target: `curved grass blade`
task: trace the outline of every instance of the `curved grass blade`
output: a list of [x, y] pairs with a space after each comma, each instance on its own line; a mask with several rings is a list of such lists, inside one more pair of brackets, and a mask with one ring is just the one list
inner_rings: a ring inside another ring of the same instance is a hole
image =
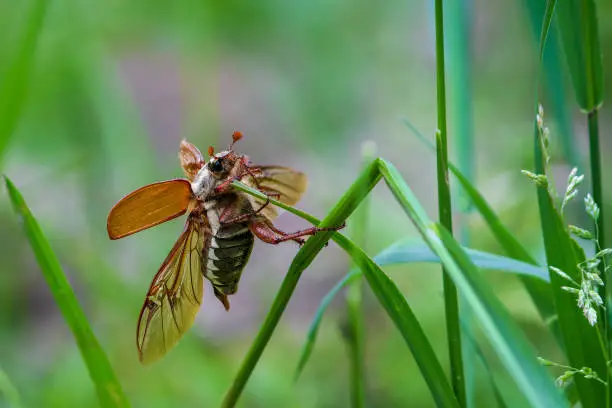
[[601, 106], [603, 99], [603, 80], [601, 52], [598, 29], [598, 22], [596, 10], [596, 4], [594, 0], [566, 0], [559, 2], [557, 8], [557, 18], [559, 25], [559, 29], [569, 71], [578, 104], [584, 112], [592, 112]]
[[107, 357], [93, 333], [85, 315], [62, 269], [58, 260], [34, 217], [27, 206], [21, 194], [10, 180], [5, 175], [5, 183], [13, 206], [22, 224], [24, 231], [57, 305], [74, 336], [97, 392], [102, 407], [129, 407], [129, 403], [111, 367]]
[[[548, 406], [563, 407], [567, 405], [553, 383], [547, 372], [537, 363], [532, 351], [525, 338], [487, 284], [480, 279], [479, 272], [453, 238], [445, 236], [444, 229], [431, 221], [397, 171], [391, 164], [381, 159], [377, 159], [363, 171], [367, 176], [361, 175], [358, 184], [370, 181], [370, 189], [382, 176], [427, 243], [444, 263], [451, 276], [473, 310], [491, 341], [493, 347], [531, 405], [535, 407]], [[370, 273], [378, 268], [360, 249], [355, 247], [349, 239], [338, 233], [333, 233], [333, 240], [351, 255], [358, 266], [362, 269], [375, 293], [384, 293], [388, 282], [396, 290], [395, 286], [384, 273]], [[237, 378], [238, 386], [234, 385], [226, 397], [225, 406], [233, 406], [270, 336], [262, 342], [258, 340], [254, 343], [245, 360]], [[403, 296], [379, 297], [378, 298], [403, 334], [415, 334], [407, 331], [414, 328], [406, 327], [406, 333], [397, 321], [408, 317], [405, 313], [398, 315], [398, 311], [404, 311], [404, 307], [409, 308]], [[427, 377], [427, 372], [422, 372], [429, 385], [437, 387], [443, 393], [432, 392], [434, 398], [447, 397], [452, 402], [454, 397], [446, 380], [437, 376]], [[285, 205], [279, 206], [315, 224], [319, 221], [309, 215]], [[322, 239], [328, 239], [328, 234], [322, 233], [308, 240], [319, 248]], [[263, 194], [233, 183], [238, 190], [266, 199]], [[340, 204], [345, 200], [352, 201], [355, 207], [360, 197], [350, 195], [350, 190], [343, 197]], [[325, 220], [326, 222], [339, 221], [342, 218], [331, 218], [335, 210]], [[434, 364], [440, 365], [434, 355], [426, 358]], [[310, 256], [305, 249], [308, 242], [297, 255]], [[420, 348], [415, 356], [418, 361], [423, 359]], [[274, 311], [275, 305], [279, 302], [275, 301], [273, 309], [266, 320], [266, 324]], [[423, 343], [430, 346], [425, 337]], [[368, 273], [363, 268], [372, 268]], [[276, 201], [270, 200], [273, 204], [278, 205]], [[453, 250], [448, 252], [446, 245]], [[427, 364], [425, 368], [432, 370]], [[274, 324], [278, 322], [279, 315]], [[286, 305], [287, 298], [282, 308]], [[428, 350], [427, 346], [422, 350]]]
[[[549, 282], [549, 274], [546, 268], [519, 261], [515, 259], [502, 256], [478, 250], [463, 247], [463, 249], [468, 255], [473, 263], [480, 268], [494, 270], [509, 272], [528, 277], [538, 278], [545, 282]], [[409, 241], [400, 241], [390, 246], [378, 254], [374, 259], [380, 266], [394, 264], [416, 262], [430, 262], [439, 263], [440, 259], [426, 244]]]
[[24, 105], [29, 85], [31, 71], [34, 65], [34, 57], [46, 14], [48, 0], [36, 0], [32, 5], [23, 27], [24, 31], [17, 47], [17, 51], [5, 74], [0, 87], [0, 134], [0, 162], [15, 130]]
[[484, 332], [489, 338], [493, 348], [521, 391], [532, 406], [537, 407], [551, 406], [558, 407], [568, 406], [566, 402], [555, 387], [548, 373], [537, 362], [533, 351], [526, 339], [488, 284], [481, 278], [478, 270], [451, 235], [441, 226], [432, 222], [410, 189], [392, 164], [380, 159], [379, 168], [388, 186], [425, 241], [440, 258], [457, 287], [478, 320]]
[[[288, 302], [302, 272], [311, 263], [327, 241], [331, 238], [350, 255], [353, 261], [360, 267], [372, 289], [411, 349], [424, 378], [430, 388], [433, 398], [439, 406], [450, 407], [458, 406], [451, 388], [429, 342], [404, 297], [394, 284], [367, 255], [342, 234], [335, 232], [322, 232], [309, 239], [295, 257], [264, 322], [223, 402], [223, 407], [234, 407], [248, 379], [272, 334]], [[358, 178], [320, 224], [316, 218], [273, 200], [271, 202], [317, 225], [326, 226], [339, 225], [352, 213], [364, 197], [374, 187], [381, 177], [378, 159], [365, 167]], [[264, 195], [235, 181], [232, 185], [239, 190], [266, 200]]]
[[[475, 207], [485, 221], [488, 227], [508, 256], [526, 263], [537, 265], [536, 261], [507, 228], [503, 224], [485, 199], [469, 180], [464, 176], [458, 168], [449, 162], [449, 168], [472, 201]], [[550, 325], [552, 331], [559, 343], [561, 343], [552, 292], [549, 286], [540, 281], [519, 277], [537, 309], [543, 321]], [[404, 122], [418, 139], [432, 150], [436, 150], [433, 144], [409, 122], [406, 119]]]
[[[471, 249], [463, 248], [473, 263], [480, 268], [519, 274], [549, 282], [549, 275], [547, 269], [505, 257]], [[295, 380], [297, 380], [307, 363], [314, 348], [322, 319], [327, 308], [339, 292], [349, 284], [362, 276], [360, 269], [352, 269], [323, 297], [316, 311], [308, 331], [306, 342], [303, 346], [298, 365], [295, 372]], [[433, 253], [427, 245], [422, 243], [400, 241], [386, 248], [373, 258], [374, 262], [380, 266], [425, 262], [440, 262], [439, 257]]]

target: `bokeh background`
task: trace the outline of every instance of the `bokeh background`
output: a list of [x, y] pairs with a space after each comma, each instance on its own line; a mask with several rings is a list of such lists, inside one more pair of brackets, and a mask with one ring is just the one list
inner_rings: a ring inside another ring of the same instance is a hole
[[[208, 145], [225, 148], [234, 129], [246, 134], [237, 147], [256, 163], [289, 165], [310, 175], [309, 191], [297, 207], [322, 217], [359, 173], [363, 142], [374, 141], [380, 155], [394, 163], [434, 217], [436, 213], [435, 156], [415, 138], [403, 121], [408, 120], [433, 140], [436, 120], [435, 58], [432, 2], [305, 1], [216, 2], [110, 1], [102, 3], [82, 0], [49, 4], [31, 73], [28, 91], [20, 113], [9, 108], [15, 101], [4, 99], [5, 111], [20, 117], [2, 158], [1, 169], [20, 189], [55, 250], [98, 337], [134, 407], [218, 406], [263, 318], [298, 247], [291, 243], [272, 246], [258, 242], [228, 314], [207, 288], [195, 328], [161, 361], [144, 369], [137, 360], [135, 341], [136, 321], [150, 281], [183, 227], [181, 218], [114, 243], [107, 239], [105, 223], [109, 209], [122, 196], [147, 183], [182, 176], [177, 157], [179, 141], [184, 137], [205, 151]], [[470, 162], [479, 188], [508, 226], [541, 259], [539, 228], [534, 188], [519, 172], [532, 167], [532, 133], [537, 61], [536, 38], [539, 2], [474, 2], [463, 2], [463, 9], [447, 9], [447, 44], [451, 157]], [[4, 191], [0, 193], [0, 364], [28, 407], [85, 407], [97, 404], [95, 391], [76, 345], [50, 294]], [[332, 243], [306, 271], [275, 334], [247, 386], [240, 404], [245, 407], [333, 407], [349, 405], [347, 354], [340, 329], [345, 321], [344, 297], [337, 298], [326, 316], [311, 361], [296, 384], [293, 375], [311, 318], [322, 297], [350, 267], [349, 258]], [[371, 406], [433, 406], [433, 401], [408, 349], [375, 299], [365, 290], [367, 398]], [[585, 161], [586, 121], [576, 107], [562, 56], [554, 46], [548, 55], [546, 77], [551, 83], [545, 102], [561, 182], [569, 170], [566, 164]], [[411, 303], [443, 362], [447, 363], [440, 269], [430, 265], [385, 267]], [[372, 255], [401, 238], [415, 237], [411, 224], [382, 184], [372, 193], [366, 250]], [[486, 275], [541, 354], [553, 359], [560, 354], [515, 277], [497, 274]], [[7, 83], [34, 1], [0, 2], [0, 83], [5, 91], [12, 86]], [[612, 46], [612, 2], [598, 1], [605, 79], [612, 73], [608, 52]], [[499, 250], [476, 214], [460, 218], [470, 232], [470, 246], [494, 252]], [[494, 401], [481, 365], [474, 365], [478, 407]], [[515, 395], [512, 381], [498, 365], [484, 342], [482, 346], [506, 396]], [[612, 125], [611, 110], [604, 106], [600, 117], [605, 169]], [[307, 226], [303, 221], [285, 213], [277, 220], [282, 229], [293, 230]], [[466, 13], [469, 23], [464, 37], [457, 30], [459, 12]], [[606, 81], [606, 101], [611, 95], [611, 81]], [[469, 137], [457, 145], [457, 133]], [[464, 49], [470, 58], [456, 57]]]

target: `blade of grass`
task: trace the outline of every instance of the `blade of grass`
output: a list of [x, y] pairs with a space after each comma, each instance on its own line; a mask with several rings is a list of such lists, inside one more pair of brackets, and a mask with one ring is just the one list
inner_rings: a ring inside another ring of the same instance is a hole
[[47, 8], [47, 0], [36, 0], [32, 5], [23, 27], [22, 37], [19, 41], [16, 53], [8, 68], [1, 85], [0, 90], [0, 135], [0, 162], [17, 126], [26, 99], [37, 46], [42, 30]]
[[[450, 123], [455, 123], [454, 132], [457, 149], [457, 163], [469, 180], [474, 180], [476, 162], [474, 158], [473, 115], [471, 80], [471, 40], [470, 31], [473, 6], [472, 0], [460, 0], [446, 3], [447, 19], [445, 20], [447, 27], [445, 39], [448, 56], [447, 72], [451, 90], [449, 97]], [[474, 365], [476, 358], [472, 348], [463, 346], [462, 350], [465, 382], [466, 406], [474, 406], [476, 385]], [[460, 190], [458, 203], [460, 214], [458, 221], [458, 234], [462, 245], [470, 246], [469, 216], [472, 206], [464, 191]], [[463, 300], [459, 297], [459, 307], [463, 324], [461, 330], [463, 335], [470, 335], [473, 325], [471, 311], [463, 306]]]
[[97, 392], [102, 407], [129, 407], [129, 403], [111, 367], [107, 357], [93, 333], [88, 321], [61, 267], [59, 262], [36, 220], [28, 208], [21, 194], [10, 180], [5, 175], [5, 183], [13, 206], [21, 222], [28, 240], [57, 305], [74, 336]]
[[485, 356], [477, 341], [476, 341], [472, 335], [472, 331], [465, 327], [462, 320], [462, 325], [464, 336], [464, 344], [471, 349], [472, 352], [477, 356], [484, 368], [486, 377], [493, 392], [495, 400], [499, 408], [507, 408], [507, 405], [494, 377], [494, 372], [489, 365]]
[[[443, 0], [435, 0], [436, 64], [437, 100], [437, 127], [436, 136], [438, 204], [438, 212], [440, 221], [452, 234], [452, 212], [448, 168], [446, 102], [444, 39], [444, 19]], [[459, 322], [459, 305], [457, 291], [452, 280], [442, 267], [446, 326], [450, 364], [451, 383], [456, 397], [462, 407], [466, 407], [466, 393], [461, 342], [461, 334]]]
[[[529, 402], [535, 407], [548, 406], [562, 407], [567, 405], [544, 369], [537, 362], [525, 338], [487, 284], [480, 277], [479, 272], [452, 237], [441, 227], [431, 221], [397, 171], [391, 164], [382, 159], [376, 159], [362, 174], [327, 217], [323, 225], [332, 225], [348, 215], [345, 211], [355, 207], [361, 198], [358, 193], [363, 193], [363, 183], [368, 183], [369, 190], [383, 177], [397, 199], [430, 247], [440, 258], [457, 284], [465, 295], [468, 303], [483, 326], [485, 334], [491, 339], [491, 344]], [[311, 245], [315, 251], [320, 249], [330, 234], [338, 245], [347, 251], [362, 270], [375, 294], [412, 349], [417, 349], [415, 357], [437, 403], [441, 403], [440, 397], [455, 402], [454, 396], [444, 376], [439, 374], [439, 364], [420, 328], [406, 301], [389, 278], [382, 272], [374, 262], [341, 233], [318, 233], [299, 251], [294, 262], [302, 264], [304, 258], [310, 262], [316, 254], [311, 252]], [[226, 398], [224, 406], [233, 406], [258, 359], [274, 328], [264, 323], [260, 335], [253, 344]], [[317, 225], [319, 221], [312, 216], [271, 199], [270, 202]], [[234, 181], [234, 188], [262, 199], [266, 196]], [[274, 326], [280, 317], [275, 311], [283, 286], [266, 320], [275, 319]], [[291, 294], [282, 303], [281, 313]], [[267, 334], [261, 339], [262, 331]], [[445, 245], [453, 250], [447, 251]]]
[[[352, 269], [324, 296], [319, 305], [309, 328], [305, 344], [302, 348], [298, 365], [295, 372], [295, 379], [297, 379], [307, 364], [315, 345], [319, 328], [325, 311], [337, 294], [349, 284], [360, 279], [363, 273], [358, 269]], [[548, 282], [549, 277], [547, 268], [538, 267], [509, 258], [467, 248], [463, 248], [473, 263], [480, 268], [520, 274]], [[388, 247], [373, 258], [374, 262], [380, 266], [426, 262], [440, 262], [439, 258], [431, 250], [428, 246], [422, 243], [406, 243], [402, 241]]]
[[[603, 66], [600, 46], [596, 5], [595, 0], [565, 0], [558, 5], [557, 15], [560, 32], [568, 66], [578, 105], [587, 115], [591, 180], [594, 201], [600, 206], [600, 215], [596, 222], [596, 227], [598, 231], [597, 239], [599, 248], [606, 248], [604, 214], [606, 206], [603, 200], [602, 181], [599, 140], [598, 111], [603, 102]], [[602, 263], [600, 267], [600, 273], [603, 284], [599, 291], [604, 302], [603, 309], [608, 311], [609, 295], [607, 274]], [[610, 342], [612, 338], [612, 333], [609, 328], [607, 319], [602, 319], [604, 336], [607, 340], [606, 353], [610, 355]], [[608, 369], [608, 377], [607, 408], [612, 397], [612, 374]]]
[[[365, 325], [362, 307], [363, 288], [361, 280], [356, 280], [351, 284], [346, 297], [346, 321], [341, 326], [348, 352], [349, 360], [349, 383], [352, 406], [357, 408], [365, 406], [365, 368], [364, 364], [365, 342]], [[369, 216], [369, 203], [368, 192], [366, 191], [361, 205], [356, 209], [351, 230], [354, 242], [365, 250], [367, 238], [367, 227]], [[362, 165], [364, 166], [371, 162], [374, 158], [376, 146], [367, 141], [362, 147]]]
[[[595, 330], [589, 324], [576, 304], [576, 300], [573, 295], [562, 289], [567, 283], [565, 279], [550, 271], [551, 286], [557, 310], [560, 329], [569, 363], [574, 367], [588, 367], [596, 371], [601, 378], [607, 378], [606, 358], [598, 340]], [[563, 271], [573, 279], [578, 282], [582, 281], [581, 273], [577, 265], [584, 260], [584, 254], [576, 253], [573, 241], [554, 205], [553, 200], [546, 187], [537, 186], [537, 192], [540, 216], [548, 267], [555, 267]], [[583, 407], [605, 407], [605, 393], [598, 382], [579, 377], [575, 378], [577, 388]], [[546, 172], [539, 139], [536, 134], [536, 174], [542, 174]]]
[[[598, 81], [601, 86], [601, 66], [597, 74], [597, 57], [589, 54], [593, 51], [588, 49], [585, 56], [581, 36], [586, 34], [587, 38], [594, 33], [597, 38], [597, 22], [595, 18], [594, 4], [590, 0], [582, 1], [570, 0], [559, 4], [557, 12], [562, 39], [577, 99], [584, 110], [589, 112], [599, 106], [601, 96], [591, 91]], [[561, 288], [566, 281], [550, 270], [552, 290], [558, 314], [559, 325], [569, 363], [575, 367], [588, 367], [597, 372], [600, 378], [609, 378], [607, 363], [608, 357], [608, 347], [600, 344], [599, 327], [591, 328], [579, 309], [573, 296]], [[536, 189], [548, 267], [555, 267], [563, 271], [576, 281], [582, 281], [578, 264], [585, 259], [584, 253], [572, 239], [557, 210], [548, 188], [544, 186], [537, 186]], [[598, 407], [609, 406], [610, 387], [602, 389], [601, 383], [578, 376], [574, 379], [582, 407]], [[534, 126], [535, 171], [549, 177], [541, 133], [543, 125], [538, 123], [542, 121], [539, 111], [540, 91], [536, 92], [536, 112]], [[540, 40], [539, 64], [541, 65], [552, 14], [556, 6], [556, 0], [548, 0]], [[592, 26], [584, 26], [586, 18], [593, 17]], [[600, 324], [605, 331], [605, 324]], [[576, 70], [587, 70], [580, 73]]]
[[567, 405], [544, 369], [536, 361], [533, 351], [525, 338], [486, 282], [481, 279], [479, 272], [460, 246], [443, 226], [432, 223], [414, 195], [393, 165], [381, 159], [380, 170], [388, 186], [425, 241], [440, 258], [452, 278], [477, 318], [484, 332], [488, 336], [495, 351], [531, 405], [535, 407], [559, 407]]
[[[223, 407], [233, 407], [272, 334], [288, 302], [302, 272], [312, 261], [330, 237], [350, 255], [352, 259], [363, 271], [373, 291], [408, 344], [437, 405], [443, 407], [454, 407], [458, 405], [440, 364], [418, 321], [401, 293], [394, 284], [362, 250], [354, 245], [348, 238], [337, 232], [322, 232], [309, 239], [297, 254], [293, 261], [269, 312], [238, 373], [223, 402]], [[316, 225], [331, 226], [340, 224], [352, 213], [364, 197], [374, 187], [381, 177], [378, 167], [379, 160], [375, 160], [363, 170], [361, 174], [320, 224], [316, 218], [273, 200], [270, 202], [303, 218]], [[260, 198], [267, 199], [263, 194], [234, 181], [233, 186], [237, 189]]]
[[[243, 361], [235, 378], [222, 403], [222, 407], [233, 407], [236, 403], [275, 329], [289, 301], [302, 273], [314, 259], [314, 258], [333, 234], [333, 232], [322, 232], [307, 240], [304, 246], [299, 250], [291, 264], [284, 280], [256, 337]], [[363, 171], [351, 187], [341, 198], [335, 207], [320, 225], [325, 226], [340, 225], [346, 218], [337, 217], [339, 214], [352, 212], [361, 200], [355, 200], [354, 194], [367, 194], [376, 184], [381, 179], [374, 164], [370, 164]], [[235, 181], [232, 186], [239, 190], [255, 196], [263, 196], [263, 194]], [[318, 220], [300, 211], [299, 216], [305, 215], [307, 219], [315, 225], [319, 225]], [[275, 200], [269, 199], [273, 204], [288, 210], [287, 206], [281, 205]]]
[[[591, 176], [591, 188], [593, 192], [593, 198], [599, 207], [599, 215], [595, 222], [595, 226], [597, 241], [597, 251], [607, 248], [606, 243], [604, 215], [606, 206], [604, 200], [602, 188], [603, 184], [601, 168], [599, 138], [598, 114], [599, 110], [597, 108], [588, 114], [588, 122], [589, 144]], [[602, 285], [599, 289], [599, 293], [603, 301], [602, 310], [607, 311], [610, 303], [610, 297], [609, 293], [612, 293], [608, 287], [609, 281], [605, 267], [605, 263], [601, 262], [599, 266], [600, 277], [602, 281]], [[607, 339], [606, 346], [606, 352], [609, 357], [611, 351], [610, 343], [612, 340], [612, 332], [609, 326], [609, 319], [603, 317], [602, 322], [604, 338]], [[612, 373], [608, 368], [606, 381], [608, 385], [607, 400], [606, 406], [610, 408], [610, 403], [612, 399]]]
[[0, 368], [0, 396], [4, 396], [8, 407], [14, 408], [18, 408], [22, 407], [21, 399], [17, 390], [8, 376], [5, 371]]
[[581, 109], [588, 114], [601, 106], [603, 99], [603, 78], [601, 52], [599, 40], [596, 4], [594, 0], [566, 0], [558, 3], [557, 16], [559, 31], [577, 102]]
[[[504, 225], [485, 199], [476, 188], [462, 173], [455, 165], [449, 162], [449, 168], [473, 203], [475, 207], [482, 217], [500, 245], [508, 256], [526, 263], [537, 265], [536, 261], [514, 236]], [[561, 343], [556, 316], [556, 312], [550, 287], [546, 284], [519, 276], [519, 278], [530, 296], [540, 315], [543, 321], [547, 323], [550, 327], [557, 340]], [[436, 147], [406, 119], [404, 122], [420, 141], [434, 151]]]
[[[546, 44], [542, 57], [543, 80], [549, 108], [558, 126], [558, 131], [564, 157], [572, 167], [584, 168], [579, 148], [574, 137], [571, 113], [568, 102], [565, 78], [565, 67], [562, 63], [563, 53], [561, 47], [556, 18], [548, 22], [549, 27]], [[547, 2], [526, 0], [524, 3], [535, 38], [539, 45], [545, 13], [552, 12], [552, 7], [547, 7]]]

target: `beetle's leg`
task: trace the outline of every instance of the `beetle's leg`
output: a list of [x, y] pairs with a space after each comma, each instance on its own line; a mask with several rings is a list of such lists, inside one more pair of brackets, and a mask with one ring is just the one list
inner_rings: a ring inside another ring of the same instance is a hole
[[327, 227], [321, 228], [317, 227], [313, 227], [291, 233], [287, 233], [278, 229], [270, 223], [260, 220], [256, 220], [249, 225], [249, 228], [258, 238], [267, 243], [276, 244], [287, 241], [292, 240], [301, 245], [305, 244], [305, 240], [301, 237], [313, 235], [319, 232], [326, 231], [336, 231], [344, 227], [344, 225], [337, 227]]
[[245, 171], [241, 173], [241, 174], [237, 176], [231, 177], [227, 179], [217, 186], [215, 188], [213, 192], [217, 194], [225, 192], [229, 190], [230, 186], [233, 181], [240, 181], [247, 175], [251, 176], [257, 189], [259, 189], [259, 183], [255, 177], [255, 173], [262, 171], [257, 168], [250, 168], [245, 166]]
[[229, 224], [247, 221], [262, 211], [266, 206], [270, 204], [269, 196], [264, 203], [256, 210], [251, 210], [246, 213], [242, 214], [231, 214], [232, 207], [228, 207], [224, 209], [219, 218], [219, 221], [223, 224]]

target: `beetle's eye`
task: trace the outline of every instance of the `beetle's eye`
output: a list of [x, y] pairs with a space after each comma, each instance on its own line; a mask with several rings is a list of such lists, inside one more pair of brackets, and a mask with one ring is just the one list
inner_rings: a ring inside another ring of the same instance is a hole
[[223, 170], [223, 166], [222, 165], [221, 160], [218, 159], [209, 163], [209, 167], [212, 172], [217, 173], [222, 171]]

